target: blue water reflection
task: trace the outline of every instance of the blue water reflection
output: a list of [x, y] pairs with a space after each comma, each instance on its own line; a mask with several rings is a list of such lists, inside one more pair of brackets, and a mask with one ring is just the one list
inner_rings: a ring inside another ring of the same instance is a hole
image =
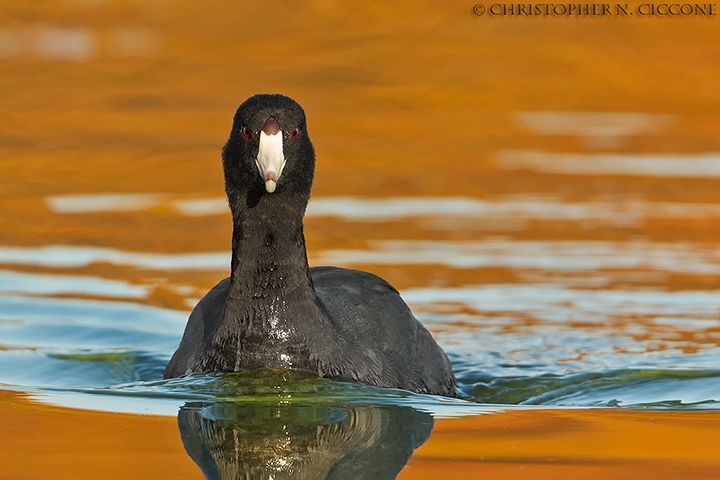
[[[622, 313], [627, 299], [618, 292], [578, 290], [580, 302], [575, 306], [566, 298], [544, 292], [541, 296], [509, 294], [506, 299], [491, 287], [482, 288], [446, 298], [454, 290], [407, 291], [406, 298], [449, 353], [459, 380], [463, 399], [453, 401], [378, 388], [312, 380], [310, 395], [293, 378], [285, 382], [286, 393], [269, 390], [267, 401], [282, 401], [282, 394], [294, 399], [331, 394], [336, 401], [405, 405], [441, 416], [479, 413], [473, 404], [578, 406], [615, 405], [667, 408], [717, 408], [720, 395], [720, 374], [711, 366], [720, 364], [720, 349], [713, 343], [696, 345], [692, 355], [684, 351], [694, 336], [712, 336], [718, 329], [716, 322], [717, 303], [709, 293], [705, 303], [694, 293], [678, 304], [683, 316], [620, 326], [602, 323]], [[171, 414], [186, 401], [231, 398], [235, 403], [258, 400], [259, 379], [216, 376], [162, 381], [162, 371], [182, 333], [187, 313], [135, 303], [86, 299], [0, 295], [0, 382], [10, 388], [24, 389], [55, 403], [95, 409], [143, 411], [154, 401], [153, 410]], [[641, 292], [629, 297], [643, 314], [666, 309], [676, 303], [673, 296]], [[513, 304], [512, 298], [524, 298], [535, 305]], [[536, 321], [526, 322], [534, 307]], [[123, 396], [122, 406], [109, 398]], [[572, 316], [590, 323], [576, 325]], [[467, 309], [484, 308], [472, 314]], [[161, 409], [156, 402], [165, 399]]]

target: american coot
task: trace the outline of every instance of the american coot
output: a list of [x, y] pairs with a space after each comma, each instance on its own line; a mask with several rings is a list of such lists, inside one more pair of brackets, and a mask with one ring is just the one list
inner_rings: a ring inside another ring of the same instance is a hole
[[333, 379], [454, 397], [456, 384], [449, 360], [427, 330], [416, 320], [396, 289], [382, 279], [370, 273], [333, 267], [308, 267], [302, 220], [309, 199], [314, 172], [315, 154], [307, 131], [304, 110], [293, 99], [281, 95], [255, 95], [241, 104], [235, 115], [232, 130], [222, 153], [226, 192], [233, 220], [231, 276], [217, 284], [197, 305], [191, 314], [179, 347], [166, 367], [165, 379], [198, 373], [240, 371], [268, 368], [288, 368], [306, 370]]

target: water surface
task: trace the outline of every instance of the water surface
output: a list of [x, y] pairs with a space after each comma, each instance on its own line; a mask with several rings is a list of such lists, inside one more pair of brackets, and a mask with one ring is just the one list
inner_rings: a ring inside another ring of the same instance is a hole
[[[0, 316], [0, 477], [18, 478], [156, 478], [249, 477], [405, 478], [716, 478], [720, 469], [720, 243], [718, 23], [711, 18], [479, 18], [463, 2], [396, 2], [390, 5], [311, 1], [269, 9], [263, 4], [56, 0], [42, 3], [6, 3], [0, 13]], [[179, 342], [190, 308], [229, 271], [230, 228], [219, 157], [237, 103], [255, 92], [285, 92], [304, 105], [319, 160], [305, 227], [311, 265], [332, 264], [373, 271], [394, 284], [451, 358], [459, 383], [459, 399], [450, 399], [322, 380], [298, 373], [270, 371], [162, 381], [162, 370]]]

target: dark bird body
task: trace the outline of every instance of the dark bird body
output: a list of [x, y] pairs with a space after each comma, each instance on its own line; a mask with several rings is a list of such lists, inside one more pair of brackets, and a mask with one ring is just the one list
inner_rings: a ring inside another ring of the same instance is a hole
[[384, 280], [369, 273], [333, 267], [308, 267], [302, 221], [309, 198], [314, 173], [315, 153], [307, 133], [304, 111], [293, 99], [279, 95], [255, 95], [238, 107], [230, 137], [223, 150], [225, 185], [233, 220], [231, 276], [218, 284], [197, 304], [190, 317], [180, 345], [165, 370], [165, 379], [199, 373], [253, 370], [264, 368], [290, 368], [310, 371], [327, 378], [454, 397], [456, 383], [449, 360], [430, 334], [415, 318], [396, 290]]

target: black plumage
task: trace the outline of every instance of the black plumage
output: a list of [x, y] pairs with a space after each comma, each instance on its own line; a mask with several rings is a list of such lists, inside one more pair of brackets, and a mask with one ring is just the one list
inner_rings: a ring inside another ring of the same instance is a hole
[[310, 195], [315, 165], [315, 153], [307, 131], [304, 111], [293, 99], [280, 95], [254, 95], [237, 109], [231, 133], [222, 153], [226, 192], [233, 219], [231, 276], [218, 284], [197, 304], [190, 317], [180, 345], [165, 370], [165, 378], [220, 371], [236, 371], [266, 368], [289, 368], [307, 370], [328, 378], [454, 397], [456, 384], [449, 360], [430, 334], [415, 318], [396, 290], [384, 280], [369, 273], [333, 267], [308, 267], [302, 221]]

